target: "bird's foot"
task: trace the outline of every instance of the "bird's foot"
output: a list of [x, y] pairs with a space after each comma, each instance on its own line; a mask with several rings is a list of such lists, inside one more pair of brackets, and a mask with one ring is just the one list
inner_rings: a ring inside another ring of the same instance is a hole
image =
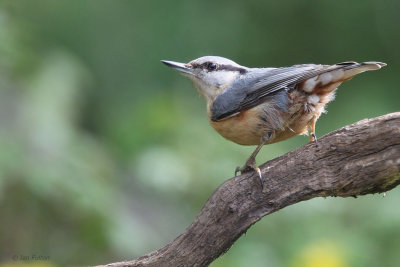
[[311, 133], [310, 136], [309, 141], [310, 143], [313, 142], [317, 143], [317, 138], [315, 134], [316, 133]]
[[256, 172], [258, 177], [260, 181], [262, 186], [263, 186], [262, 176], [260, 168], [257, 166], [254, 158], [250, 157], [246, 162], [244, 166], [240, 167], [238, 166], [235, 170], [235, 175], [236, 177], [239, 172], [242, 174], [252, 171]]

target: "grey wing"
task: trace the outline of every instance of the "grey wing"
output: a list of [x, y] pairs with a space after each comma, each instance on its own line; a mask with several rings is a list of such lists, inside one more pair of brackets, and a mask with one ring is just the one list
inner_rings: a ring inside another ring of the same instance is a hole
[[244, 110], [246, 110], [256, 106], [262, 103], [272, 95], [277, 92], [292, 88], [297, 84], [322, 73], [343, 67], [343, 65], [324, 65], [307, 64], [303, 65], [296, 65], [291, 67], [260, 69], [251, 69], [245, 74], [238, 78], [226, 89], [219, 95], [215, 99], [211, 108], [211, 121], [219, 121], [231, 117]]

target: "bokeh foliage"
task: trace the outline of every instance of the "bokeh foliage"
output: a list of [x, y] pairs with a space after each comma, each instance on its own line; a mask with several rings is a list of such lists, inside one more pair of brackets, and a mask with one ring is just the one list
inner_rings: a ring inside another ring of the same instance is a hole
[[[204, 103], [187, 80], [161, 64], [160, 58], [185, 62], [204, 55], [218, 55], [227, 57], [247, 66], [283, 66], [304, 63], [335, 63], [348, 60], [363, 61], [378, 60], [388, 63], [388, 68], [363, 74], [341, 86], [336, 99], [328, 108], [329, 114], [322, 116], [317, 125], [317, 135], [321, 135], [358, 120], [396, 111], [400, 108], [398, 78], [400, 58], [400, 2], [396, 0], [378, 1], [315, 1], [105, 1], [26, 1], [2, 0], [0, 5], [0, 260], [4, 266], [16, 266], [21, 263], [12, 258], [33, 254], [51, 257], [42, 265], [92, 265], [133, 258], [160, 247], [173, 239], [187, 227], [208, 197], [218, 185], [231, 176], [236, 166], [242, 164], [253, 148], [239, 146], [223, 139], [207, 123]], [[295, 205], [269, 216], [254, 226], [222, 257], [211, 266], [400, 266], [400, 232], [399, 189], [394, 189], [384, 198], [380, 195], [362, 197], [358, 199], [316, 199]], [[257, 159], [259, 163], [283, 154], [307, 142], [306, 137], [297, 137], [290, 140], [265, 147]]]

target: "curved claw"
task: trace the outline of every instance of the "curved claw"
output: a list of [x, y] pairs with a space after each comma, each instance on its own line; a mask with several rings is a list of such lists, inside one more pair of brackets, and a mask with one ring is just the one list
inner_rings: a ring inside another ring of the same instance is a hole
[[261, 186], [263, 190], [264, 188], [264, 186], [262, 178], [262, 174], [260, 168], [256, 167], [255, 170], [257, 172], [259, 180], [260, 180]]
[[239, 172], [242, 174], [243, 174], [250, 171], [254, 170], [256, 169], [252, 166], [245, 164], [245, 165], [241, 167], [237, 166], [239, 167], [236, 167], [235, 171], [235, 175], [236, 177]]
[[311, 135], [310, 142], [314, 142], [317, 143], [317, 138], [315, 134], [316, 133], [311, 133]]
[[238, 174], [238, 172], [241, 172], [241, 168], [238, 166], [237, 168], [236, 166], [235, 173], [235, 178]]
[[261, 183], [262, 181], [262, 174], [260, 168], [256, 167], [255, 170], [257, 172], [259, 179], [260, 177]]
[[259, 180], [261, 184], [261, 187], [264, 188], [263, 182], [262, 179], [262, 174], [260, 168], [255, 165], [255, 161], [254, 164], [248, 164], [248, 162], [246, 162], [246, 163], [243, 167], [239, 167], [239, 165], [235, 170], [235, 178], [237, 175], [239, 171], [242, 175], [243, 174], [247, 172], [252, 171], [256, 172]]

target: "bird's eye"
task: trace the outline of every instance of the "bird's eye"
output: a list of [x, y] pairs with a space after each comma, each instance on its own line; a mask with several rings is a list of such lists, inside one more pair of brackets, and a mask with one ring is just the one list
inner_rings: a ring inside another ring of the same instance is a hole
[[210, 71], [215, 70], [217, 68], [217, 64], [212, 62], [208, 62], [206, 65], [206, 68]]

